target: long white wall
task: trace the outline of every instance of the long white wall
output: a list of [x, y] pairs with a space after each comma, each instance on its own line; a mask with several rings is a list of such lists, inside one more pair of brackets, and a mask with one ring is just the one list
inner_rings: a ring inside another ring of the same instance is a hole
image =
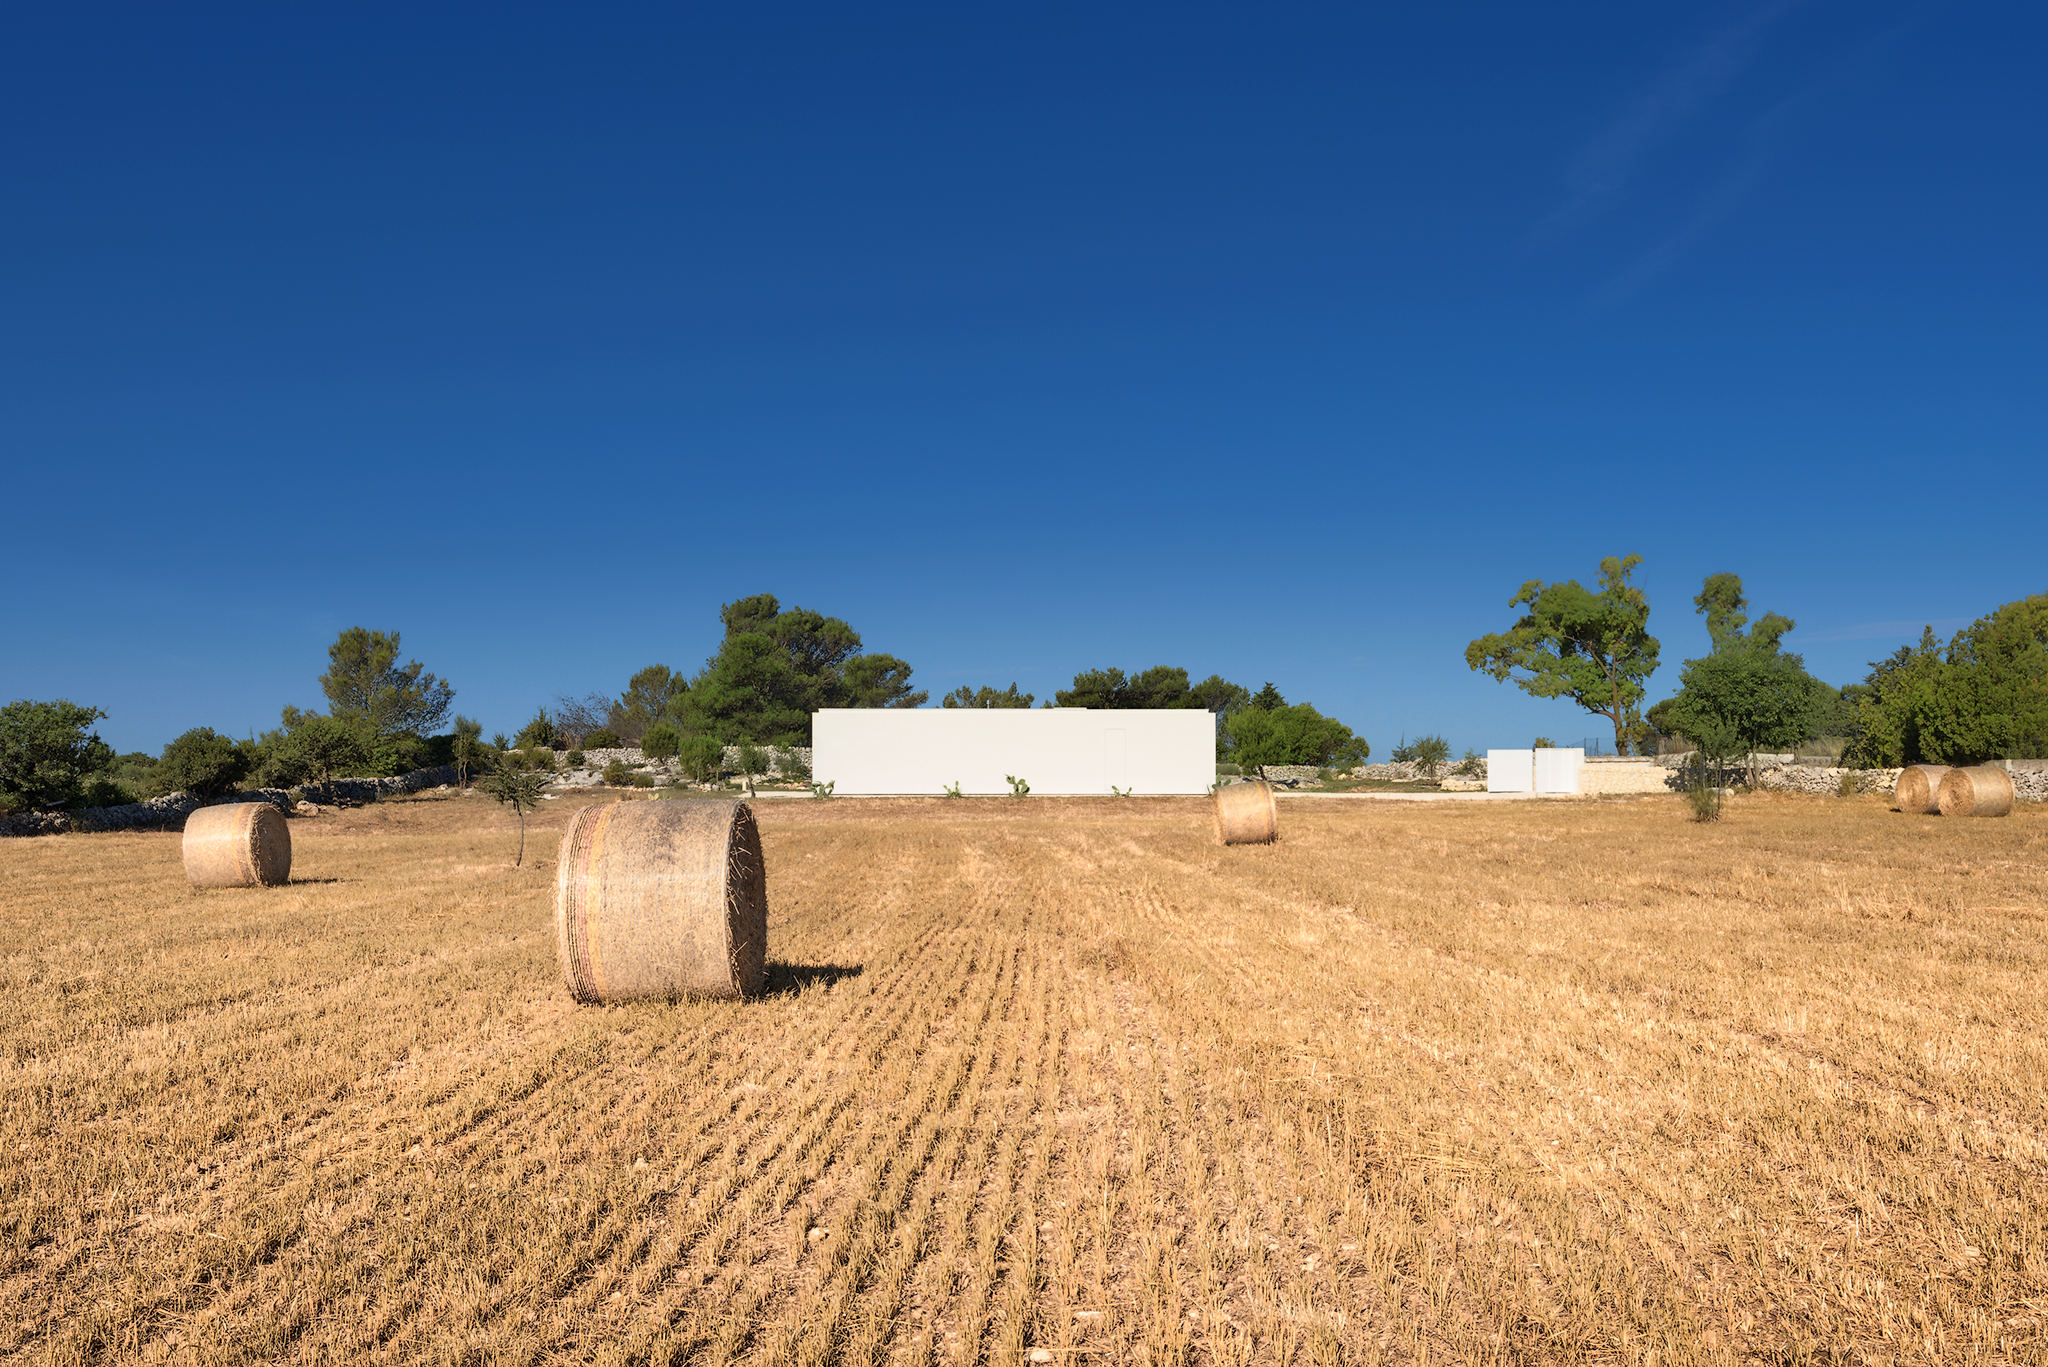
[[833, 783], [836, 795], [937, 795], [956, 782], [963, 794], [1010, 794], [1006, 774], [1027, 780], [1034, 795], [1109, 795], [1112, 786], [1142, 794], [1203, 794], [1215, 782], [1215, 718], [1207, 710], [1006, 709], [824, 709], [813, 714], [813, 774], [816, 781]]

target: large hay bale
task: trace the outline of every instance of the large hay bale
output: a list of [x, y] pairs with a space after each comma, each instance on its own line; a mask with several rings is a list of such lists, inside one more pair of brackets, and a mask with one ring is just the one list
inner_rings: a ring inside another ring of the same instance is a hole
[[196, 888], [221, 888], [283, 885], [289, 881], [292, 856], [291, 838], [285, 817], [265, 802], [241, 802], [200, 808], [190, 813], [185, 822], [182, 846], [184, 867], [190, 884]]
[[2009, 775], [2002, 769], [1991, 766], [1976, 766], [1967, 768], [1953, 768], [1941, 778], [1937, 793], [1938, 810], [1945, 817], [1972, 816], [1994, 817], [2007, 815], [2012, 811], [2016, 798], [2015, 787]]
[[1277, 809], [1273, 788], [1263, 779], [1221, 786], [1216, 789], [1213, 801], [1215, 827], [1218, 840], [1221, 844], [1272, 843], [1278, 836]]
[[758, 992], [765, 976], [767, 903], [761, 843], [751, 808], [744, 802], [681, 799], [614, 803], [586, 807], [573, 816], [560, 845], [557, 906], [558, 958], [569, 993], [581, 1003], [693, 997], [734, 998]]
[[1938, 788], [1943, 778], [1950, 770], [1950, 765], [1915, 764], [1902, 770], [1895, 785], [1895, 808], [1904, 813], [1931, 813], [1938, 810], [1937, 801]]

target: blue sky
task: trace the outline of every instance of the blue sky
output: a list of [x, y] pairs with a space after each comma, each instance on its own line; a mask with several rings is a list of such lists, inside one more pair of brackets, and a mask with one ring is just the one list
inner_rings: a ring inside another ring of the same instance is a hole
[[692, 670], [717, 646], [719, 604], [758, 591], [844, 618], [933, 690], [1014, 680], [1043, 697], [1085, 667], [1179, 664], [1317, 703], [1386, 751], [1402, 733], [1442, 732], [1460, 749], [1602, 734], [1599, 720], [1468, 672], [1464, 643], [1511, 621], [1507, 600], [1526, 578], [1591, 580], [1601, 555], [1638, 552], [1664, 653], [1653, 700], [1707, 640], [1689, 602], [1705, 574], [1732, 569], [1824, 679], [1847, 683], [1929, 621], [1944, 633], [2048, 582], [2040, 516], [2048, 489], [2048, 108], [2038, 76], [2048, 10], [2015, 4], [1818, 1], [1759, 5], [788, 7], [13, 7], [0, 25], [0, 445], [14, 575], [0, 610], [0, 698], [63, 696], [105, 707], [111, 744], [152, 750], [194, 724], [244, 734], [318, 698], [326, 645], [347, 625], [393, 628], [489, 730], [511, 730], [552, 694], [612, 691], [650, 661]]

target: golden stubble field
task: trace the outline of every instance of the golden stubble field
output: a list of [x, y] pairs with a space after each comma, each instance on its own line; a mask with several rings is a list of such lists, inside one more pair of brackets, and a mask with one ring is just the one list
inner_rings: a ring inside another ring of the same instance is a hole
[[771, 891], [770, 991], [752, 1003], [576, 1008], [560, 986], [552, 944], [553, 847], [574, 798], [546, 804], [515, 871], [512, 817], [480, 797], [428, 796], [293, 824], [296, 883], [280, 890], [192, 893], [172, 835], [69, 836], [1, 841], [0, 1357], [10, 1361], [855, 1362], [1221, 1362], [1980, 1362], [2048, 1360], [2048, 812], [1970, 823], [1898, 816], [1875, 799], [1740, 798], [1720, 825], [1691, 825], [1677, 800], [1469, 805], [1290, 800], [1276, 848], [1215, 847], [1204, 800], [760, 803]]

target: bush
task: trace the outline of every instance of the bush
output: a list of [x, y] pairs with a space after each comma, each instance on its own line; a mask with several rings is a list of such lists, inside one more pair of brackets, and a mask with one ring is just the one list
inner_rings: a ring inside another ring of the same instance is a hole
[[809, 783], [812, 777], [812, 772], [801, 754], [795, 748], [784, 748], [779, 753], [779, 770], [782, 780], [799, 783]]
[[516, 743], [520, 748], [529, 749], [537, 746], [552, 748], [558, 736], [557, 728], [544, 707], [537, 710], [536, 716], [523, 727], [516, 738]]
[[664, 721], [650, 726], [642, 737], [641, 746], [644, 755], [650, 759], [663, 760], [674, 757], [680, 749], [682, 741], [681, 732], [674, 724]]
[[89, 775], [104, 770], [116, 756], [89, 726], [107, 715], [98, 708], [80, 706], [67, 701], [39, 702], [20, 700], [0, 708], [0, 796], [9, 799], [12, 806], [59, 807], [78, 798]]
[[556, 759], [553, 751], [541, 745], [531, 745], [521, 753], [519, 761], [521, 767], [553, 774], [556, 768]]
[[739, 770], [745, 775], [764, 774], [768, 768], [768, 758], [762, 748], [750, 742], [743, 742], [737, 748], [736, 760]]
[[601, 776], [603, 783], [609, 786], [625, 786], [629, 780], [628, 771], [622, 759], [614, 758], [606, 764]]
[[1395, 761], [1413, 764], [1426, 778], [1436, 779], [1439, 766], [1448, 759], [1449, 749], [1447, 741], [1440, 736], [1428, 735], [1409, 743], [1405, 740], [1393, 750], [1392, 756]]
[[[255, 746], [253, 773], [259, 786], [289, 788], [337, 777], [370, 775], [374, 766], [370, 745], [359, 730], [333, 718], [317, 714], [297, 714], [290, 729], [266, 733]], [[152, 787], [164, 792], [160, 781], [152, 781]]]
[[583, 746], [588, 749], [612, 749], [621, 748], [624, 743], [620, 736], [612, 730], [601, 728], [586, 734], [583, 739]]
[[679, 765], [695, 781], [702, 783], [715, 782], [723, 773], [724, 745], [714, 737], [698, 735], [684, 741], [678, 752]]
[[566, 763], [572, 767], [582, 767], [586, 761], [585, 753], [580, 749], [571, 749], [566, 756]]
[[187, 731], [167, 744], [151, 776], [159, 792], [186, 791], [200, 798], [211, 798], [233, 790], [250, 769], [250, 757], [239, 749], [233, 740], [204, 726]]
[[1324, 765], [1361, 762], [1369, 757], [1370, 747], [1344, 724], [1319, 713], [1313, 706], [1305, 703], [1271, 708], [1249, 707], [1231, 716], [1223, 726], [1232, 741], [1233, 759], [1247, 771], [1268, 765]]
[[647, 773], [633, 773], [631, 777], [631, 785], [635, 788], [652, 788], [656, 785], [653, 776]]
[[138, 802], [138, 796], [130, 789], [106, 773], [92, 775], [84, 784], [77, 805], [86, 808], [119, 806]]

